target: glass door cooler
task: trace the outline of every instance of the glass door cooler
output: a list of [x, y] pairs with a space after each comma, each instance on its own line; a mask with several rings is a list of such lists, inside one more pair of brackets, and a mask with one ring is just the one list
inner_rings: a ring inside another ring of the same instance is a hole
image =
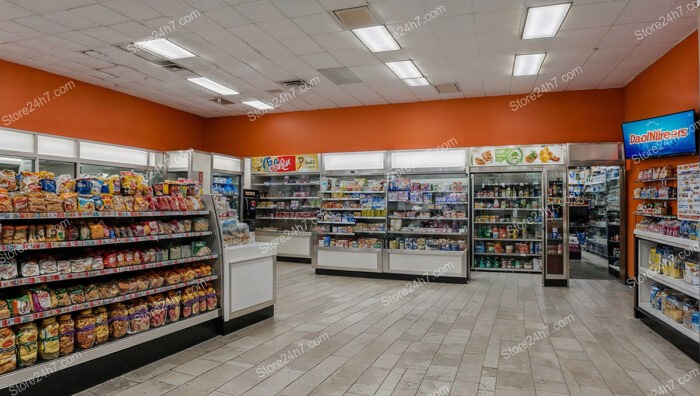
[[373, 273], [382, 273], [382, 252], [386, 235], [387, 201], [386, 197], [385, 152], [361, 152], [351, 153], [323, 154], [323, 173], [321, 187], [321, 207], [318, 221], [314, 231], [314, 251], [312, 263], [317, 273], [331, 273], [335, 271], [347, 271]]
[[537, 169], [505, 171], [491, 170], [484, 172], [480, 169], [473, 169], [472, 180], [472, 212], [473, 222], [472, 241], [473, 246], [472, 271], [541, 272], [543, 263], [544, 224], [543, 195], [543, 172]]
[[427, 273], [433, 276], [467, 278], [467, 242], [469, 226], [469, 182], [465, 171], [459, 173], [429, 173], [394, 176], [390, 179], [388, 193], [389, 214], [388, 219], [388, 236], [384, 271], [388, 273], [423, 275]]
[[217, 209], [217, 214], [224, 219], [238, 219], [240, 212], [240, 198], [241, 178], [241, 174], [227, 174], [218, 172], [214, 172], [212, 176], [212, 185], [211, 190], [213, 195], [221, 197], [217, 201], [222, 203], [221, 207]]
[[568, 230], [568, 207], [566, 199], [567, 195], [567, 171], [566, 167], [545, 169], [545, 179], [546, 191], [545, 200], [546, 204], [545, 229], [545, 264], [543, 274], [544, 286], [568, 286], [569, 235]]

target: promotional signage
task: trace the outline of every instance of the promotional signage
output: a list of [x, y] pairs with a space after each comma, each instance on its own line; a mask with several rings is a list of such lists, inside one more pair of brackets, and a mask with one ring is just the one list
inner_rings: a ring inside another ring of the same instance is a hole
[[252, 157], [251, 162], [252, 172], [257, 173], [275, 173], [298, 172], [311, 172], [319, 170], [319, 159], [318, 154], [303, 154], [301, 155], [267, 156], [261, 157]]
[[648, 119], [624, 123], [622, 127], [625, 151], [625, 155], [627, 159], [643, 160], [648, 158], [657, 157], [695, 154], [697, 150], [695, 118], [693, 109], [684, 112]]
[[564, 164], [564, 154], [566, 150], [564, 145], [529, 145], [527, 146], [493, 147], [485, 147], [475, 148], [471, 150], [471, 166], [521, 166], [544, 165], [553, 165]]
[[689, 220], [700, 221], [700, 163], [692, 163], [694, 164], [679, 165], [677, 169], [678, 181], [677, 203], [678, 207], [678, 219], [683, 220]]

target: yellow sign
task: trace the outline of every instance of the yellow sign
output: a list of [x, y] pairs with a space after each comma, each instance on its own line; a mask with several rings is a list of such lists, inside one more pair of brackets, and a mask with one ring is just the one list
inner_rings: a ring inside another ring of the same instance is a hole
[[258, 157], [252, 157], [251, 162], [252, 172], [257, 173], [275, 173], [298, 172], [311, 172], [319, 170], [319, 154], [302, 154], [300, 155], [268, 156]]

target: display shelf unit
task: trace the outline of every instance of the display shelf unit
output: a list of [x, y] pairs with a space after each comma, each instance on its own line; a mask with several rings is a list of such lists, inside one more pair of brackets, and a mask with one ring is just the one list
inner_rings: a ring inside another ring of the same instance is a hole
[[[168, 269], [176, 265], [205, 261], [212, 266], [212, 274], [185, 281], [108, 298], [103, 298], [7, 318], [0, 321], [0, 327], [6, 327], [120, 302], [127, 301], [209, 282], [216, 290], [219, 302], [225, 297], [221, 281], [220, 245], [212, 230], [216, 229], [217, 221], [211, 196], [205, 194], [202, 198], [206, 210], [193, 212], [132, 212], [88, 213], [44, 214], [40, 216], [24, 214], [4, 214], [3, 221], [10, 224], [27, 220], [66, 218], [101, 219], [107, 224], [129, 224], [147, 217], [163, 221], [168, 221], [188, 216], [206, 217], [210, 230], [166, 235], [59, 242], [43, 242], [1, 245], [2, 250], [17, 249], [19, 263], [33, 258], [44, 249], [62, 249], [59, 256], [64, 258], [81, 257], [90, 252], [102, 251], [101, 246], [113, 247], [116, 243], [130, 249], [136, 243], [146, 243], [150, 246], [159, 245], [165, 249], [170, 242], [185, 243], [203, 240], [211, 250], [211, 254], [65, 274], [50, 274], [27, 277], [18, 277], [0, 281], [0, 292], [6, 297], [11, 297], [19, 292], [20, 288], [28, 285], [45, 284], [50, 288], [65, 287], [75, 284], [83, 285], [112, 280], [151, 270]], [[46, 394], [51, 391], [72, 393], [80, 386], [90, 386], [133, 369], [135, 364], [142, 365], [162, 357], [164, 353], [174, 353], [188, 346], [188, 342], [199, 342], [213, 335], [210, 331], [214, 328], [221, 315], [220, 308], [205, 312], [136, 334], [131, 334], [88, 349], [78, 350], [72, 354], [60, 358], [73, 361], [70, 365], [57, 364], [58, 360], [38, 360], [36, 364], [0, 375], [0, 387], [5, 389], [36, 379], [37, 373], [48, 372], [52, 374], [27, 390], [26, 394]], [[117, 363], [124, 359], [124, 349], [138, 348], [140, 353], [138, 358], [126, 364]], [[179, 336], [193, 340], [173, 343], [173, 337]], [[84, 375], [89, 372], [99, 373], [93, 376]], [[157, 352], [153, 349], [157, 343]]]
[[[320, 185], [320, 172], [312, 172], [300, 171], [277, 173], [254, 172], [251, 176], [251, 183], [255, 188], [260, 190], [260, 199], [257, 207], [258, 213], [255, 220], [256, 240], [260, 242], [273, 242], [278, 245], [277, 252], [278, 257], [288, 257], [310, 262], [312, 251], [312, 239], [313, 223], [317, 218], [321, 204], [319, 189]], [[285, 235], [286, 230], [288, 237], [280, 238]]]
[[590, 178], [585, 184], [585, 194], [590, 198], [589, 223], [589, 228], [586, 240], [585, 250], [609, 261], [608, 232], [607, 209], [607, 196], [608, 190], [607, 173], [605, 167], [592, 167]]
[[515, 272], [538, 273], [542, 271], [544, 258], [543, 254], [544, 236], [543, 227], [545, 223], [543, 205], [546, 199], [543, 189], [543, 173], [541, 169], [528, 169], [519, 170], [515, 169], [494, 169], [487, 173], [472, 173], [471, 177], [472, 203], [471, 208], [473, 221], [471, 270], [476, 271]]
[[619, 278], [620, 274], [619, 268], [621, 260], [621, 228], [620, 224], [622, 199], [621, 198], [621, 178], [620, 174], [622, 171], [620, 167], [606, 167], [606, 187], [607, 191], [606, 202], [607, 241], [608, 271], [609, 273]]
[[323, 174], [321, 181], [321, 205], [319, 219], [314, 235], [315, 257], [314, 263], [315, 268], [343, 271], [358, 271], [376, 273], [381, 273], [383, 258], [381, 252], [386, 234], [386, 211], [387, 207], [386, 180], [384, 173], [370, 173], [360, 175], [348, 174]]
[[[660, 258], [654, 259], [651, 255], [652, 249], [656, 249], [656, 253], [660, 255], [672, 255], [676, 257], [683, 257], [683, 260], [700, 260], [699, 241], [661, 235], [650, 232], [635, 230], [635, 273], [638, 274], [635, 284], [635, 299], [634, 316], [639, 318], [683, 352], [700, 363], [700, 332], [687, 323], [682, 312], [677, 311], [675, 304], [670, 304], [669, 315], [665, 312], [664, 301], [657, 302], [652, 296], [659, 288], [676, 294], [682, 305], [691, 304], [697, 308], [700, 297], [700, 286], [695, 279], [674, 278], [650, 269], [650, 264], [656, 265], [662, 262]], [[670, 315], [678, 315], [683, 323], [680, 323]]]
[[207, 211], [147, 211], [145, 212], [63, 212], [41, 213], [0, 213], [0, 220], [33, 219], [54, 219], [87, 218], [112, 218], [117, 217], [121, 218], [134, 217], [160, 217], [167, 216], [171, 217], [182, 216], [205, 216], [210, 213]]
[[218, 172], [214, 172], [212, 175], [212, 186], [211, 191], [213, 195], [219, 194], [224, 198], [226, 202], [224, 205], [228, 211], [220, 211], [222, 218], [240, 218], [240, 207], [241, 197], [240, 193], [241, 189], [241, 174], [229, 174]]
[[545, 241], [544, 251], [545, 257], [543, 276], [543, 283], [547, 286], [568, 286], [569, 250], [569, 225], [568, 190], [567, 186], [568, 178], [568, 171], [563, 168], [550, 168], [545, 170], [546, 196], [545, 194], [546, 210]]
[[410, 274], [420, 275], [426, 273], [445, 272], [440, 276], [464, 279], [468, 278], [468, 240], [470, 219], [469, 214], [469, 179], [465, 170], [450, 172], [431, 172], [402, 174], [392, 173], [393, 177], [389, 181], [389, 207], [387, 247], [385, 254], [385, 273]]

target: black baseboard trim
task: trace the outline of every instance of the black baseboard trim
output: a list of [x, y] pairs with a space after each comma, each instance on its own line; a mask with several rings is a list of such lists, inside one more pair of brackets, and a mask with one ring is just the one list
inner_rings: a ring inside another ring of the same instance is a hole
[[238, 330], [267, 319], [274, 316], [274, 305], [264, 308], [230, 320], [224, 323], [221, 319], [220, 326], [220, 330], [221, 334], [225, 335]]
[[700, 344], [689, 339], [685, 336], [679, 333], [667, 324], [655, 317], [649, 315], [638, 307], [635, 307], [635, 316], [639, 315], [639, 319], [653, 330], [663, 337], [681, 351], [692, 359], [700, 363]]
[[609, 266], [608, 265], [608, 270], [609, 274], [610, 274], [618, 278], [620, 277], [620, 271], [614, 269]]
[[277, 256], [277, 261], [291, 262], [296, 263], [311, 264], [311, 259], [309, 258], [288, 257], [286, 257], [288, 256]]
[[568, 280], [564, 279], [545, 279], [544, 282], [544, 286], [551, 287], [568, 287]]
[[351, 271], [327, 269], [322, 269], [316, 268], [315, 273], [319, 275], [325, 275], [351, 277], [397, 280], [404, 280], [413, 281], [419, 279], [430, 282], [437, 283], [467, 284], [467, 278], [441, 277], [406, 274], [384, 273], [380, 273], [357, 271]]
[[42, 377], [39, 382], [18, 384], [0, 390], [0, 395], [7, 395], [14, 396], [20, 394], [24, 396], [71, 395], [102, 383], [128, 372], [188, 348], [219, 335], [218, 323], [219, 319], [217, 318], [114, 353], [83, 363], [72, 366]]

